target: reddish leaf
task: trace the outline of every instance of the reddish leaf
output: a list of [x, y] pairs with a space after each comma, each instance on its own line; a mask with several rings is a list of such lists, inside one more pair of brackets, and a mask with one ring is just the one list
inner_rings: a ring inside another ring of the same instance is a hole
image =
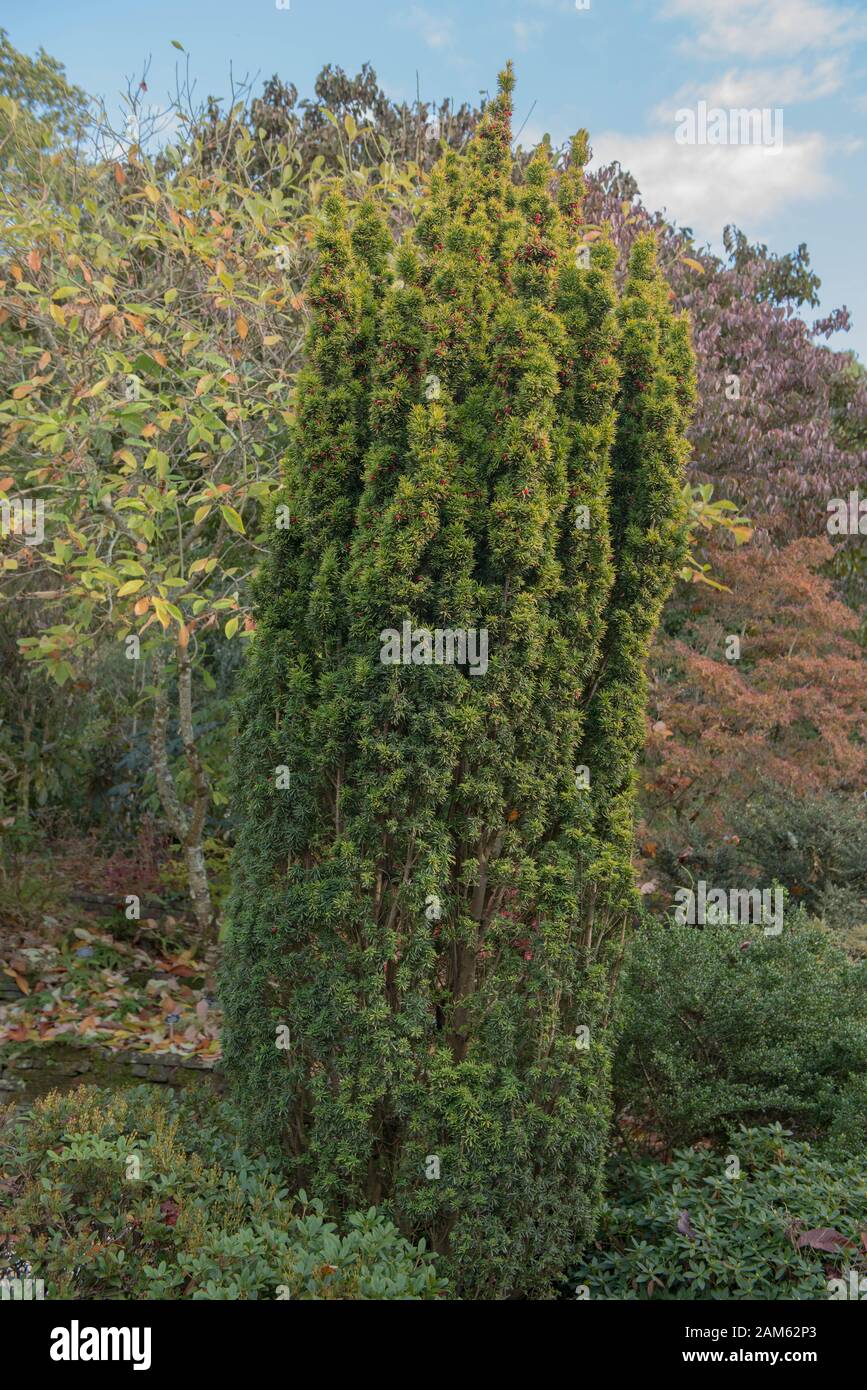
[[833, 1253], [852, 1244], [850, 1240], [831, 1228], [816, 1228], [803, 1233], [796, 1242], [798, 1248], [808, 1247]]
[[177, 1203], [172, 1199], [166, 1199], [161, 1203], [159, 1208], [165, 1225], [174, 1226], [177, 1221], [180, 1209]]

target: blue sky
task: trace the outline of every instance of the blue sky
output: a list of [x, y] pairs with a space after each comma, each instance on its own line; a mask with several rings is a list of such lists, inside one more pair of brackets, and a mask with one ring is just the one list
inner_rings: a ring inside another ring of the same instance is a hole
[[[40, 45], [64, 62], [73, 81], [111, 101], [150, 55], [149, 94], [157, 104], [174, 85], [177, 38], [189, 55], [199, 94], [228, 94], [230, 64], [238, 77], [278, 73], [309, 96], [316, 73], [328, 61], [354, 73], [369, 60], [389, 95], [413, 98], [417, 79], [423, 98], [473, 99], [493, 86], [504, 59], [512, 56], [517, 68], [516, 129], [524, 120], [523, 145], [549, 131], [556, 143], [586, 125], [599, 158], [616, 158], [636, 176], [648, 206], [664, 208], [717, 250], [726, 221], [783, 252], [806, 240], [823, 284], [821, 313], [845, 303], [853, 314], [852, 332], [834, 337], [834, 346], [855, 348], [867, 361], [867, 280], [863, 268], [867, 202], [867, 81], [867, 0], [590, 0], [586, 10], [571, 0], [288, 0], [191, 0], [156, 0], [126, 4], [110, 0], [3, 0], [1, 21], [15, 46], [31, 52]], [[719, 108], [768, 107], [783, 111], [783, 142], [779, 150], [746, 145], [678, 145], [675, 112], [703, 100]]]

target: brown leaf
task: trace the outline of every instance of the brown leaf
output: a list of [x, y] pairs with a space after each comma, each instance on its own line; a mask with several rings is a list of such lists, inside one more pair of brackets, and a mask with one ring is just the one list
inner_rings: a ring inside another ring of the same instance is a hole
[[833, 1253], [854, 1243], [832, 1228], [816, 1228], [803, 1233], [796, 1242], [798, 1248], [808, 1247]]
[[16, 970], [10, 967], [4, 967], [3, 973], [13, 978], [19, 989], [25, 995], [31, 994], [31, 989], [29, 984], [24, 976]]
[[164, 1224], [171, 1226], [176, 1225], [180, 1209], [178, 1205], [174, 1200], [169, 1198], [162, 1202], [159, 1209], [162, 1214]]
[[691, 1240], [696, 1241], [698, 1237], [692, 1226], [688, 1209], [682, 1209], [679, 1215], [677, 1225], [677, 1229], [679, 1233], [686, 1236]]

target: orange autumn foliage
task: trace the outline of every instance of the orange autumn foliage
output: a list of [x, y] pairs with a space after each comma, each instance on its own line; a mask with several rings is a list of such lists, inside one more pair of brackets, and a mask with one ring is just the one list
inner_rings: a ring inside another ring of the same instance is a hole
[[[857, 615], [835, 598], [831, 582], [816, 572], [833, 553], [825, 539], [801, 539], [779, 550], [724, 551], [713, 556], [714, 574], [729, 587], [729, 592], [694, 589], [670, 608], [665, 632], [660, 632], [654, 653], [648, 743], [641, 772], [646, 825], [651, 836], [657, 816], [701, 822], [705, 835], [725, 835], [729, 806], [772, 784], [790, 791], [856, 792], [864, 787], [867, 770], [867, 661], [857, 641]], [[727, 637], [740, 637], [740, 659], [726, 659]]]

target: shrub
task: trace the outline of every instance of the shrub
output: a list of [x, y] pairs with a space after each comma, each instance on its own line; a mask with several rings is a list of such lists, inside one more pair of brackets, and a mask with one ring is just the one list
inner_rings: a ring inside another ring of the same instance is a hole
[[734, 1123], [774, 1118], [805, 1130], [828, 1125], [840, 1091], [850, 1074], [863, 1070], [867, 1056], [867, 973], [862, 965], [852, 965], [822, 929], [793, 914], [778, 937], [767, 937], [756, 927], [666, 925], [651, 921], [633, 938], [624, 970], [620, 1001], [623, 1029], [613, 1071], [617, 1105], [671, 1146], [689, 1143], [706, 1136], [724, 1137]]
[[44, 1279], [47, 1298], [58, 1299], [428, 1299], [442, 1296], [445, 1288], [423, 1246], [412, 1246], [375, 1210], [348, 1215], [342, 1234], [318, 1201], [290, 1200], [281, 1177], [262, 1159], [243, 1155], [230, 1110], [210, 1097], [138, 1087], [117, 1095], [87, 1087], [62, 1097], [55, 1093], [38, 1102], [25, 1122], [14, 1123], [9, 1112], [0, 1139], [4, 1202], [0, 1259], [6, 1275]]
[[[256, 1143], [280, 1146], [296, 1182], [342, 1204], [381, 1203], [446, 1256], [466, 1296], [544, 1295], [594, 1221], [608, 1122], [607, 973], [634, 907], [631, 867], [633, 761], [644, 736], [645, 654], [664, 599], [684, 554], [683, 464], [692, 367], [686, 322], [673, 316], [650, 236], [637, 240], [619, 307], [613, 284], [614, 247], [581, 221], [583, 133], [563, 170], [553, 170], [546, 144], [529, 163], [523, 185], [512, 183], [510, 72], [465, 154], [448, 153], [423, 192], [415, 235], [395, 251], [372, 206], [327, 198], [310, 298], [313, 312], [273, 556], [260, 583], [256, 633], [238, 721], [239, 834], [224, 983], [226, 1065]], [[490, 635], [486, 672], [448, 661], [384, 665], [382, 646], [406, 624], [422, 634], [445, 629]], [[590, 1049], [576, 1049], [576, 1028], [589, 1027]], [[575, 776], [588, 767], [589, 791]]]
[[[611, 1197], [605, 1207], [594, 1249], [570, 1277], [570, 1290], [584, 1284], [591, 1299], [736, 1300], [763, 1299], [807, 1300], [831, 1297], [829, 1279], [867, 1270], [861, 1238], [867, 1219], [862, 1157], [854, 1154], [845, 1158], [793, 1139], [779, 1124], [761, 1129], [741, 1129], [732, 1140], [732, 1153], [740, 1162], [740, 1176], [731, 1178], [731, 1156], [704, 1150], [680, 1150], [669, 1164], [621, 1157], [610, 1174]], [[843, 1238], [834, 1251], [797, 1241], [825, 1228]]]
[[823, 910], [823, 916], [835, 927], [856, 926], [867, 919], [867, 808], [863, 797], [789, 793], [750, 798], [735, 823], [763, 875], [778, 878], [802, 899], [810, 911]]
[[835, 1100], [832, 1118], [828, 1136], [828, 1145], [836, 1151], [854, 1155], [863, 1155], [867, 1150], [867, 1075], [862, 1074], [849, 1077]]

